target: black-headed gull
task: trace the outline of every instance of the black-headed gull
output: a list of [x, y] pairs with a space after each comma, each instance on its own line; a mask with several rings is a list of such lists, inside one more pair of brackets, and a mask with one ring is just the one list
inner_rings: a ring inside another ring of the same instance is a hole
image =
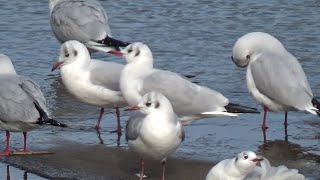
[[262, 159], [264, 160], [260, 161], [260, 166], [255, 166], [253, 170], [243, 179], [246, 180], [304, 180], [306, 179], [304, 175], [300, 174], [297, 169], [289, 169], [285, 166], [283, 165], [277, 166], [279, 167], [271, 166], [269, 160], [264, 157]]
[[120, 74], [123, 68], [123, 65], [116, 63], [97, 60], [91, 58], [86, 46], [78, 41], [72, 40], [73, 41], [68, 41], [62, 44], [59, 58], [53, 66], [52, 71], [61, 66], [60, 72], [63, 83], [68, 91], [78, 99], [81, 101], [91, 105], [96, 106], [101, 108], [99, 117], [95, 127], [99, 130], [101, 120], [104, 112], [104, 108], [116, 108], [117, 121], [118, 125], [116, 132], [121, 135], [120, 117], [119, 112], [119, 107], [126, 105], [126, 101], [123, 97], [119, 87]]
[[226, 159], [220, 162], [212, 168], [209, 172], [206, 177], [206, 180], [241, 180], [245, 178], [249, 173], [253, 171], [253, 170], [257, 164], [259, 162], [263, 160], [262, 157], [256, 155], [254, 152], [250, 151], [244, 151], [240, 153], [237, 156], [232, 159]]
[[242, 67], [247, 67], [246, 79], [248, 88], [250, 93], [264, 108], [264, 115], [262, 127], [264, 129], [268, 128], [266, 124], [266, 115], [268, 110], [273, 111], [285, 111], [285, 119], [284, 123], [287, 127], [287, 111], [305, 111], [316, 115], [316, 114], [320, 115], [319, 109], [320, 107], [320, 103], [314, 97], [305, 74], [298, 60], [290, 53], [284, 47], [279, 40], [269, 34], [261, 32], [253, 32], [245, 35], [238, 39], [234, 45], [232, 55], [232, 59], [237, 66]]
[[166, 96], [170, 101], [174, 110], [180, 118], [184, 125], [198, 119], [221, 116], [237, 116], [237, 113], [259, 113], [255, 109], [228, 102], [230, 101], [220, 93], [206, 87], [197, 85], [175, 73], [168, 71], [161, 70], [153, 68], [153, 58], [152, 53], [148, 46], [142, 43], [138, 42], [129, 45], [117, 55], [122, 54], [127, 62], [127, 64], [122, 71], [120, 81], [120, 88], [125, 98], [130, 106], [137, 105], [140, 101], [141, 97], [148, 92], [155, 91], [159, 92]]
[[0, 156], [9, 156], [11, 152], [9, 147], [10, 141], [10, 132], [23, 132], [24, 138], [24, 145], [23, 149], [18, 154], [26, 154], [30, 152], [27, 149], [27, 145], [26, 141], [27, 137], [27, 133], [39, 125], [44, 124], [48, 124], [56, 126], [66, 127], [66, 125], [59, 122], [51, 118], [47, 109], [45, 99], [38, 85], [28, 77], [22, 76], [17, 74], [11, 61], [6, 55], [0, 54], [0, 128], [5, 129], [6, 131], [6, 148], [4, 152], [0, 152]]
[[50, 0], [49, 3], [51, 26], [54, 33], [57, 39], [62, 43], [63, 43], [69, 40], [77, 40], [85, 44], [88, 49], [93, 52], [96, 51], [101, 51], [108, 52], [114, 48], [119, 49], [119, 47], [126, 47], [129, 43], [124, 42], [111, 38], [111, 31], [108, 22], [108, 18], [106, 13], [104, 9], [101, 5], [97, 0]]
[[136, 152], [141, 156], [141, 168], [140, 179], [144, 178], [144, 158], [148, 158], [156, 160], [161, 160], [162, 170], [162, 175], [161, 179], [164, 179], [165, 173], [165, 168], [166, 160], [167, 156], [176, 150], [184, 139], [184, 131], [182, 126], [177, 116], [173, 110], [170, 102], [165, 96], [160, 93], [155, 92], [151, 92], [144, 95], [137, 106], [128, 109], [135, 110], [140, 110], [143, 114], [136, 114], [130, 117], [127, 124], [126, 129], [126, 139], [130, 148]]

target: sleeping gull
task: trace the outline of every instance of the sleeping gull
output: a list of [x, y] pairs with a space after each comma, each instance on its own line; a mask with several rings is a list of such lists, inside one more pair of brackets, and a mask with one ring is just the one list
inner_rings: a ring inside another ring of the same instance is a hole
[[237, 113], [258, 113], [255, 109], [231, 103], [229, 103], [229, 100], [220, 93], [214, 90], [201, 86], [195, 84], [175, 73], [168, 71], [160, 70], [153, 68], [153, 59], [151, 50], [143, 43], [138, 42], [129, 45], [117, 55], [122, 54], [127, 62], [127, 64], [122, 71], [120, 81], [120, 88], [125, 98], [130, 106], [134, 106], [138, 104], [142, 96], [147, 93], [153, 91], [159, 92], [166, 96], [170, 101], [174, 110], [181, 119], [180, 119], [184, 124], [188, 124], [197, 119], [221, 116], [237, 116]]
[[108, 22], [108, 18], [106, 13], [104, 9], [101, 5], [97, 0], [50, 0], [49, 3], [51, 26], [54, 33], [57, 39], [62, 43], [63, 43], [69, 40], [77, 40], [85, 44], [86, 47], [92, 52], [97, 51], [101, 51], [108, 52], [114, 48], [119, 50], [119, 47], [126, 47], [129, 43], [124, 42], [111, 38], [111, 31]]
[[116, 131], [120, 137], [121, 133], [120, 118], [119, 111], [119, 107], [126, 105], [125, 99], [123, 97], [119, 87], [120, 74], [123, 67], [123, 65], [116, 63], [97, 60], [89, 58], [91, 57], [86, 47], [78, 41], [72, 40], [73, 41], [68, 41], [62, 44], [58, 61], [53, 65], [52, 71], [60, 67], [61, 67], [60, 73], [63, 83], [68, 91], [78, 99], [81, 101], [101, 108], [99, 117], [95, 127], [98, 131], [100, 127], [100, 123], [104, 112], [104, 108], [116, 108], [116, 111], [118, 127]]
[[271, 166], [270, 162], [265, 157], [261, 158], [263, 159], [260, 163], [261, 167], [259, 166], [255, 166], [252, 172], [247, 175], [244, 179], [245, 180], [304, 180], [306, 179], [304, 175], [300, 174], [297, 169], [288, 169], [286, 166], [282, 165], [277, 167]]
[[320, 103], [315, 99], [311, 90], [305, 74], [300, 64], [296, 58], [285, 49], [281, 42], [269, 34], [261, 32], [252, 32], [243, 36], [237, 40], [233, 48], [232, 59], [237, 66], [242, 67], [248, 67], [246, 75], [248, 89], [250, 93], [264, 108], [264, 115], [262, 127], [264, 129], [268, 128], [266, 124], [266, 117], [267, 111], [285, 111], [285, 119], [284, 123], [287, 127], [287, 111], [305, 111], [314, 114], [320, 115], [319, 109], [320, 107]]
[[241, 180], [249, 174], [254, 168], [257, 164], [259, 162], [263, 160], [260, 156], [257, 156], [254, 152], [250, 151], [244, 151], [240, 153], [237, 156], [232, 159], [226, 159], [220, 162], [212, 168], [209, 172], [206, 177], [206, 180]]
[[159, 93], [155, 92], [151, 92], [144, 95], [140, 102], [137, 106], [129, 108], [131, 110], [140, 110], [142, 113], [131, 116], [127, 123], [126, 130], [126, 139], [130, 148], [141, 156], [141, 167], [140, 180], [145, 177], [144, 172], [144, 158], [148, 158], [156, 160], [161, 160], [162, 171], [162, 175], [161, 179], [164, 180], [166, 159], [168, 155], [175, 151], [184, 139], [184, 131], [182, 126], [175, 113], [172, 108], [170, 101], [166, 97]]
[[45, 99], [38, 85], [28, 77], [17, 75], [13, 65], [10, 59], [6, 55], [0, 54], [0, 128], [5, 129], [6, 131], [6, 148], [4, 152], [0, 152], [0, 156], [8, 156], [11, 154], [9, 144], [10, 146], [10, 132], [23, 132], [24, 138], [24, 145], [23, 150], [19, 151], [19, 154], [26, 154], [30, 153], [27, 149], [27, 145], [26, 141], [27, 137], [27, 133], [39, 125], [44, 124], [48, 124], [56, 126], [66, 127], [66, 125], [59, 122], [49, 117]]

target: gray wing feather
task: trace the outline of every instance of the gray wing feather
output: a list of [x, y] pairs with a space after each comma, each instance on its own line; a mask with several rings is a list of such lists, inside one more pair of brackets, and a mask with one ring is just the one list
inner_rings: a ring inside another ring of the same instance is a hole
[[27, 77], [21, 76], [20, 75], [20, 80], [21, 82], [20, 87], [33, 99], [34, 103], [37, 103], [47, 114], [49, 117], [49, 113], [48, 110], [46, 106], [46, 101], [44, 96], [38, 84], [37, 84], [31, 79]]
[[[16, 76], [5, 77], [0, 78], [0, 120], [8, 122], [16, 122], [20, 121], [27, 122], [36, 122], [40, 116], [40, 115], [36, 108], [34, 103], [35, 99], [39, 99], [39, 105], [44, 101], [42, 99], [37, 97], [39, 95], [32, 95], [35, 97], [29, 96], [34, 90], [32, 87], [28, 89], [29, 85], [25, 83], [20, 79], [21, 77], [16, 75]], [[40, 90], [41, 96], [42, 94]], [[27, 91], [24, 90], [27, 89]]]
[[161, 93], [167, 97], [170, 101], [172, 105], [174, 110], [179, 116], [186, 115], [192, 115], [199, 114], [204, 112], [219, 111], [225, 111], [224, 105], [225, 106], [228, 104], [229, 100], [220, 93], [209, 88], [197, 85], [189, 81], [175, 73], [168, 71], [156, 70], [144, 79], [142, 87], [141, 94], [145, 94], [152, 91], [156, 91]]
[[115, 91], [120, 91], [120, 86], [119, 84], [121, 72], [123, 68], [123, 65], [121, 64], [110, 62], [101, 61], [95, 60], [91, 60], [90, 67], [90, 73], [91, 71], [90, 79], [92, 83], [97, 85], [104, 86], [109, 89]]
[[51, 15], [51, 25], [54, 33], [61, 43], [70, 40], [77, 40], [83, 43], [91, 41], [95, 41], [104, 39], [107, 35], [111, 36], [110, 28], [108, 22], [108, 18], [105, 11], [99, 2], [94, 0], [81, 1], [79, 0], [75, 0], [71, 1], [64, 1], [56, 5], [53, 9]]
[[140, 133], [140, 129], [144, 118], [145, 118], [145, 115], [139, 112], [140, 113], [136, 113], [130, 117], [127, 123], [126, 128], [126, 139], [127, 141], [132, 140], [136, 140], [138, 137]]
[[275, 54], [271, 53], [265, 53], [260, 55], [257, 60], [254, 61], [251, 68], [252, 75], [257, 89], [263, 94], [275, 101], [281, 104], [289, 106], [296, 108], [300, 110], [304, 110], [309, 104], [310, 106], [313, 95], [311, 91], [310, 87], [305, 74], [299, 62], [292, 55], [288, 53], [283, 55]]

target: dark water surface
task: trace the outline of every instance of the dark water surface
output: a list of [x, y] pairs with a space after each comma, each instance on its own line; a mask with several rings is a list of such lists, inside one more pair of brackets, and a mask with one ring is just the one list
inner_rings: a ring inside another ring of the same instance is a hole
[[[288, 2], [262, 1], [233, 2], [229, 1], [161, 0], [155, 2], [127, 0], [129, 1], [101, 1], [108, 13], [110, 24], [114, 37], [132, 42], [141, 41], [147, 44], [153, 52], [155, 60], [155, 67], [177, 72], [183, 74], [196, 75], [192, 80], [221, 92], [232, 101], [261, 109], [248, 93], [245, 81], [245, 70], [236, 67], [230, 59], [232, 47], [236, 39], [249, 32], [256, 31], [262, 31], [270, 33], [280, 40], [289, 51], [299, 59], [307, 75], [315, 97], [320, 97], [320, 20], [319, 1], [292, 1]], [[64, 129], [48, 127], [41, 127], [29, 133], [28, 141], [31, 148], [42, 148], [55, 146], [54, 140], [70, 140], [86, 144], [96, 144], [100, 142], [93, 128], [98, 116], [99, 109], [79, 103], [67, 93], [62, 85], [57, 72], [51, 73], [50, 68], [57, 58], [60, 45], [55, 38], [50, 28], [48, 12], [48, 1], [42, 0], [0, 0], [0, 52], [6, 54], [12, 59], [18, 73], [31, 77], [40, 85], [46, 97], [53, 117], [70, 125], [72, 129]], [[311, 179], [320, 178], [320, 117], [300, 112], [290, 112], [288, 118], [289, 126], [286, 138], [283, 125], [284, 113], [268, 113], [267, 143], [263, 145], [263, 138], [261, 128], [262, 114], [254, 115], [242, 115], [238, 118], [225, 118], [207, 119], [186, 127], [186, 140], [174, 155], [178, 157], [216, 162], [233, 156], [243, 150], [250, 150], [255, 151], [269, 158], [272, 163], [276, 165], [283, 164], [299, 170]], [[114, 110], [110, 110], [104, 117], [102, 124], [101, 136], [106, 146], [117, 146], [117, 135], [107, 132], [116, 128]], [[19, 149], [22, 145], [22, 134], [13, 132], [11, 146]], [[110, 61], [125, 62], [120, 58], [98, 53], [94, 57]], [[24, 172], [11, 167], [13, 176], [23, 180]], [[4, 150], [5, 135], [4, 131], [0, 131], [0, 148]], [[122, 126], [124, 127], [130, 113], [122, 113]], [[7, 165], [0, 163], [0, 172], [6, 172]], [[127, 149], [123, 135], [120, 142], [123, 147]], [[6, 179], [6, 174], [0, 173], [0, 179]]]

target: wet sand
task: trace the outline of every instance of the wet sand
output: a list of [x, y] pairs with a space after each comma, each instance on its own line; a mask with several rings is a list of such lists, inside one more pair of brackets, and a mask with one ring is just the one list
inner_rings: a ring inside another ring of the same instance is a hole
[[[55, 154], [49, 155], [40, 155], [14, 156], [7, 158], [1, 158], [1, 160], [11, 165], [46, 178], [51, 179], [103, 179], [111, 180], [128, 179], [138, 179], [138, 177], [134, 174], [139, 172], [139, 159], [137, 155], [129, 150], [122, 147], [108, 147], [101, 145], [89, 145], [77, 144], [72, 142], [68, 142], [50, 149]], [[193, 180], [204, 179], [207, 173], [213, 165], [213, 163], [207, 162], [173, 158], [169, 158], [166, 171], [166, 180], [189, 180]], [[147, 161], [145, 163], [146, 173], [149, 177], [145, 179], [151, 180], [159, 179], [160, 175], [160, 165], [158, 161]]]

